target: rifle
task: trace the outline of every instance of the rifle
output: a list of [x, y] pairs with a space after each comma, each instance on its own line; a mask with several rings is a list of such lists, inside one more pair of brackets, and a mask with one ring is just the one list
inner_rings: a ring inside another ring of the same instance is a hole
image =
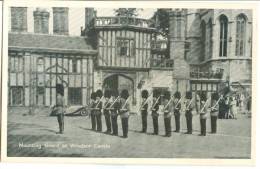
[[186, 112], [188, 110], [193, 100], [193, 98], [192, 98], [189, 103], [185, 110]]
[[173, 95], [165, 106], [164, 105], [163, 111], [165, 111], [165, 110], [169, 105], [173, 98]]
[[181, 99], [182, 101], [182, 96], [178, 101], [175, 107], [173, 108], [176, 109], [177, 109], [177, 107], [180, 103]]
[[146, 103], [147, 103], [149, 98], [152, 94], [152, 91], [151, 93], [145, 101], [140, 107], [139, 111], [141, 111], [141, 110]]
[[128, 97], [121, 109], [122, 111], [124, 109], [130, 97]]
[[109, 107], [110, 110], [115, 103], [120, 97], [119, 95]]
[[215, 108], [218, 104], [219, 102], [222, 98], [222, 96], [221, 96], [213, 107], [211, 107], [211, 109], [215, 109]]
[[103, 95], [95, 107], [96, 110], [98, 107], [98, 106], [103, 98]]
[[154, 104], [153, 104], [151, 109], [153, 110], [155, 106], [158, 102], [161, 96], [159, 96]]
[[200, 111], [200, 113], [204, 110], [207, 103], [209, 99], [207, 99], [204, 105], [203, 106], [203, 107]]

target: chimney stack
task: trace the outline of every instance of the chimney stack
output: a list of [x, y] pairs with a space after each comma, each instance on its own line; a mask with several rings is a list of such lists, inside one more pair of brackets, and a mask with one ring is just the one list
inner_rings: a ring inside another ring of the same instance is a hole
[[92, 21], [95, 17], [95, 13], [94, 8], [85, 8], [85, 27], [86, 29], [89, 28], [90, 25]]
[[14, 32], [27, 32], [27, 7], [11, 7], [11, 31]]
[[69, 34], [68, 23], [68, 16], [69, 8], [59, 7], [53, 7], [53, 32], [54, 34], [63, 35], [67, 35]]
[[184, 58], [185, 52], [185, 43], [186, 17], [187, 11], [184, 9], [176, 9], [172, 11], [171, 11], [169, 17], [170, 15], [169, 22], [169, 30], [170, 50], [170, 59], [174, 59], [173, 78], [173, 91], [180, 91], [182, 95], [185, 95], [185, 92], [190, 89], [189, 81], [190, 77], [190, 70], [189, 65]]
[[36, 11], [33, 12], [34, 18], [34, 32], [37, 33], [48, 34], [49, 32], [49, 11], [48, 13], [45, 9], [37, 8]]

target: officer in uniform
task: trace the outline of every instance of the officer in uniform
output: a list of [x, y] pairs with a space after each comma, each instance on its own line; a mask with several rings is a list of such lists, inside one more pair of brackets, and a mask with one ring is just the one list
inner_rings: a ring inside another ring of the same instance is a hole
[[181, 97], [181, 93], [177, 91], [177, 92], [174, 93], [174, 100], [173, 104], [174, 108], [174, 112], [175, 122], [176, 128], [175, 132], [180, 132], [180, 115], [181, 105], [180, 101]]
[[192, 96], [192, 92], [188, 91], [189, 92], [186, 92], [185, 100], [186, 98], [185, 105], [185, 114], [187, 127], [187, 131], [186, 134], [192, 134], [192, 121], [193, 115], [192, 113], [195, 107], [193, 103]]
[[142, 125], [142, 132], [145, 133], [146, 133], [147, 129], [147, 120], [148, 110], [147, 112], [148, 107], [148, 103], [146, 101], [148, 96], [148, 92], [147, 90], [143, 90], [141, 93], [142, 97], [141, 109]]
[[164, 116], [165, 132], [165, 136], [167, 137], [171, 137], [171, 124], [172, 108], [173, 106], [171, 102], [169, 102], [171, 97], [170, 94], [169, 90], [168, 92], [167, 90], [164, 94], [163, 98], [163, 102], [162, 103], [164, 107], [163, 112], [164, 112]]
[[97, 90], [96, 93], [96, 101], [95, 112], [97, 127], [97, 131], [100, 132], [102, 131], [102, 118], [101, 120], [102, 112], [101, 114], [102, 107], [102, 103], [101, 99], [103, 94], [101, 90]]
[[64, 93], [64, 88], [62, 84], [58, 84], [56, 85], [57, 99], [55, 109], [56, 113], [59, 126], [59, 132], [56, 133], [59, 134], [63, 134], [64, 132], [64, 106], [63, 108], [64, 104], [64, 97], [63, 99]]
[[209, 103], [207, 98], [207, 94], [206, 92], [202, 92], [201, 94], [201, 98], [199, 99], [201, 99], [200, 110], [199, 115], [200, 113], [200, 118], [201, 132], [200, 136], [206, 136], [206, 123], [207, 115], [209, 112], [208, 113], [209, 109]]
[[95, 110], [94, 109], [96, 105], [95, 100], [96, 100], [96, 96], [95, 92], [92, 92], [91, 95], [90, 107], [91, 111], [90, 115], [91, 117], [92, 130], [96, 130], [96, 123]]
[[211, 133], [213, 133], [213, 134], [217, 132], [217, 121], [219, 108], [219, 104], [217, 103], [219, 98], [219, 97], [218, 93], [212, 93], [211, 98], [211, 113], [210, 111], [211, 119]]
[[110, 134], [111, 132], [111, 125], [110, 110], [108, 108], [110, 107], [111, 103], [110, 96], [111, 98], [111, 91], [109, 90], [105, 90], [104, 94], [105, 102], [104, 104], [103, 111], [105, 118], [106, 125], [107, 129], [105, 133]]
[[123, 134], [123, 138], [127, 138], [128, 136], [128, 120], [129, 116], [130, 106], [128, 102], [128, 99], [129, 95], [128, 90], [124, 89], [124, 91], [123, 89], [120, 95], [121, 99], [120, 97], [120, 108], [119, 112], [121, 119]]
[[120, 108], [120, 100], [118, 98], [120, 97], [118, 97], [119, 95], [117, 90], [113, 90], [111, 94], [111, 100], [112, 104], [111, 102], [112, 105], [109, 106], [110, 111], [111, 115], [112, 127], [112, 132], [113, 130], [112, 135], [113, 135], [117, 136], [118, 134], [118, 125], [117, 121], [118, 115], [118, 111]]
[[153, 103], [151, 108], [152, 110], [152, 115], [153, 123], [154, 133], [152, 134], [157, 135], [158, 135], [158, 121], [159, 113], [158, 113], [160, 101], [160, 93], [156, 90], [154, 90], [153, 93]]

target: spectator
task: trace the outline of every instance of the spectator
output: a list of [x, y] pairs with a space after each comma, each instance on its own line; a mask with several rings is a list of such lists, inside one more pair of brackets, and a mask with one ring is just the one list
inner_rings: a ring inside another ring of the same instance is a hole
[[227, 119], [229, 118], [229, 113], [230, 105], [230, 101], [229, 96], [227, 96], [225, 97], [224, 106], [224, 118]]
[[223, 95], [221, 95], [222, 99], [220, 99], [219, 104], [219, 118], [221, 119], [225, 118], [225, 98], [223, 98]]
[[237, 119], [237, 108], [236, 103], [236, 99], [234, 96], [230, 98], [230, 114], [231, 118], [236, 119]]

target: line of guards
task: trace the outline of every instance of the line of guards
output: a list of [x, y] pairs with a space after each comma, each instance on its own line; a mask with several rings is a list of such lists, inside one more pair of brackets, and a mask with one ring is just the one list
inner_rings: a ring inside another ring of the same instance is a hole
[[[176, 128], [175, 132], [180, 132], [180, 121], [181, 111], [185, 111], [187, 130], [186, 134], [192, 134], [192, 116], [197, 114], [200, 116], [201, 136], [206, 136], [206, 122], [207, 116], [210, 112], [211, 120], [211, 133], [217, 133], [217, 121], [219, 105], [218, 104], [222, 97], [219, 97], [218, 93], [212, 93], [210, 98], [207, 98], [207, 92], [201, 92], [193, 97], [191, 91], [187, 91], [183, 103], [182, 100], [183, 98], [180, 92], [176, 91], [172, 97], [169, 91], [162, 93], [155, 89], [148, 97], [148, 91], [144, 89], [141, 93], [142, 97], [142, 102], [139, 111], [141, 112], [142, 122], [142, 132], [147, 133], [147, 127], [148, 107], [150, 97], [152, 96], [152, 101], [150, 106], [153, 123], [154, 135], [158, 135], [159, 125], [158, 126], [159, 111], [159, 107], [161, 104], [163, 108], [162, 110], [164, 118], [165, 134], [166, 137], [170, 137], [172, 129], [171, 124], [172, 113], [174, 115]], [[102, 133], [102, 108], [107, 128], [106, 133], [118, 136], [118, 125], [117, 120], [119, 115], [121, 119], [123, 135], [123, 139], [128, 137], [128, 122], [130, 110], [129, 98], [129, 94], [127, 90], [124, 90], [119, 94], [117, 90], [105, 90], [104, 95], [100, 89], [95, 92], [91, 93], [90, 113], [92, 126], [92, 129]], [[57, 94], [58, 94], [57, 99], [56, 110], [61, 135], [64, 131], [64, 114], [62, 109], [63, 107], [63, 86], [56, 86]], [[105, 99], [104, 103], [102, 102], [103, 98]]]

